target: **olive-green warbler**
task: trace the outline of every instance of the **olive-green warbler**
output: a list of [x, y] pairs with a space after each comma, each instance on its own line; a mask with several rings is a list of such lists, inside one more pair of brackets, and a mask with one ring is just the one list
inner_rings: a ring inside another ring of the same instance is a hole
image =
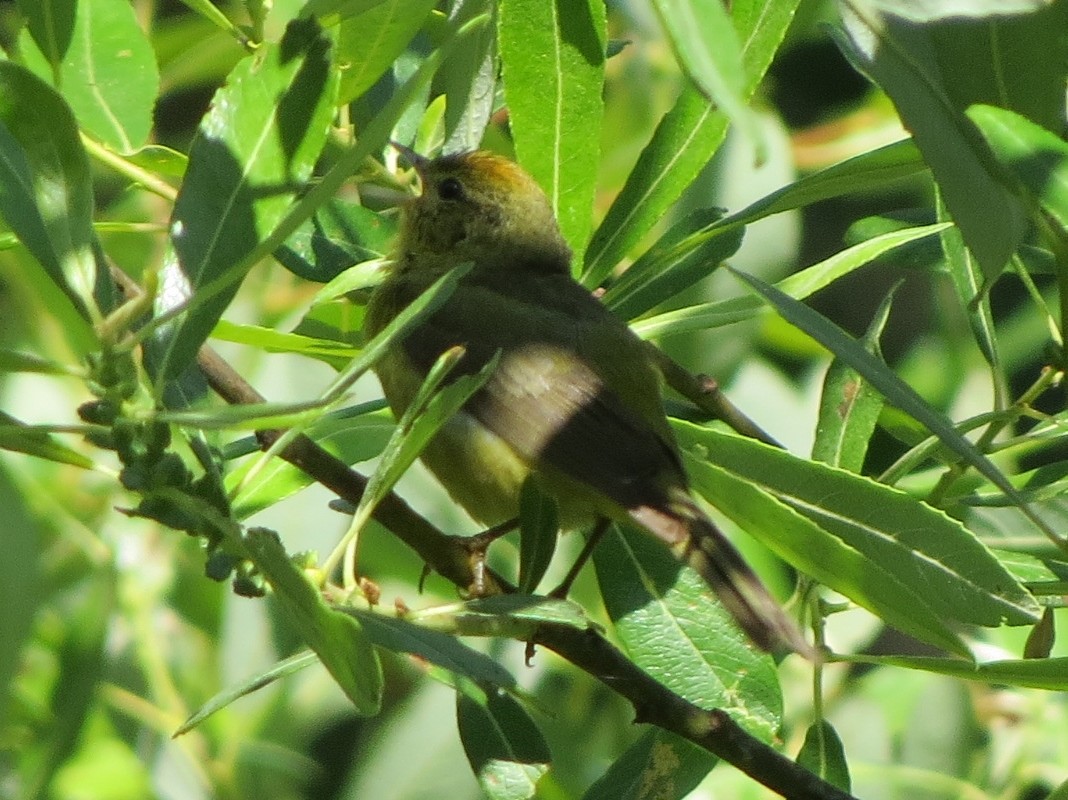
[[562, 528], [573, 528], [605, 518], [634, 522], [667, 544], [674, 555], [700, 573], [755, 643], [766, 649], [810, 650], [799, 631], [717, 527], [693, 501], [660, 395], [661, 378], [646, 344], [569, 275], [570, 255], [546, 196], [530, 176], [507, 159], [481, 151], [429, 160], [402, 149], [421, 177], [422, 193], [405, 205], [394, 265], [369, 302], [365, 324], [368, 337], [376, 333], [443, 274], [465, 262], [472, 265], [448, 298], [378, 362], [376, 369], [388, 402], [398, 416], [405, 411], [434, 361], [447, 349], [461, 344], [467, 351], [452, 375], [476, 372], [499, 353], [499, 365], [485, 384], [430, 442], [421, 457], [453, 497], [479, 522], [490, 526], [517, 517], [520, 486], [533, 473], [543, 491], [558, 501]]

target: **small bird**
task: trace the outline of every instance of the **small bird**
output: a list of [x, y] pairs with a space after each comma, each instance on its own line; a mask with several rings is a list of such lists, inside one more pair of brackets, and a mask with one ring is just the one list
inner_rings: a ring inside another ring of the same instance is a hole
[[692, 499], [676, 442], [662, 406], [660, 374], [645, 343], [570, 276], [571, 252], [561, 234], [547, 197], [530, 175], [506, 158], [480, 150], [429, 160], [400, 147], [421, 178], [422, 194], [406, 203], [392, 268], [370, 299], [365, 320], [366, 335], [373, 336], [442, 275], [462, 264], [472, 265], [445, 301], [375, 365], [388, 403], [398, 417], [408, 407], [431, 366], [442, 353], [458, 344], [467, 350], [451, 376], [477, 372], [496, 356], [499, 363], [482, 388], [446, 423], [422, 453], [422, 459], [454, 498], [480, 523], [491, 526], [517, 517], [520, 489], [529, 475], [558, 503], [563, 530], [610, 519], [635, 523], [665, 543], [676, 557], [698, 571], [756, 645], [770, 651], [787, 649], [810, 655], [811, 646], [723, 534]]

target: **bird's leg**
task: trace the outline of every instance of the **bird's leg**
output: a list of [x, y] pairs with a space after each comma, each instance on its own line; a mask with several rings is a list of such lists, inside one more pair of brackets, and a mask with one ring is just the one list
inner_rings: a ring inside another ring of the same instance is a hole
[[574, 582], [581, 570], [592, 555], [594, 549], [607, 530], [611, 522], [608, 518], [602, 517], [597, 520], [579, 555], [560, 584], [547, 595], [556, 599], [566, 599]]
[[472, 597], [481, 597], [485, 595], [486, 585], [485, 577], [486, 573], [486, 556], [489, 546], [498, 539], [515, 529], [519, 522], [518, 518], [512, 518], [493, 526], [473, 536], [465, 537], [458, 537], [468, 551], [474, 577], [468, 591]]

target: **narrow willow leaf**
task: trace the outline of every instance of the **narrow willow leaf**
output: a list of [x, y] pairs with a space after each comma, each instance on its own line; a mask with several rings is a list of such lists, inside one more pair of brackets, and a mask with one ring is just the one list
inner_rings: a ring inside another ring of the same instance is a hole
[[968, 115], [979, 127], [1000, 162], [1010, 169], [1032, 195], [1064, 228], [1068, 230], [1068, 144], [1055, 134], [1042, 128], [1025, 118], [1008, 110], [978, 104], [970, 109]]
[[[892, 574], [931, 611], [944, 619], [992, 627], [1004, 624], [1033, 624], [1039, 611], [1036, 601], [971, 532], [955, 519], [897, 489], [846, 471], [803, 459], [757, 441], [684, 423], [676, 424], [681, 440], [700, 447], [705, 459], [781, 501]], [[711, 503], [719, 503], [715, 495], [706, 494]]]
[[522, 486], [519, 501], [520, 541], [520, 556], [518, 590], [522, 594], [531, 594], [546, 573], [554, 553], [559, 533], [558, 507], [554, 499], [542, 492], [534, 480], [529, 477]]
[[[352, 418], [327, 418], [308, 429], [305, 433], [321, 447], [347, 464], [355, 464], [375, 458], [384, 448], [395, 427], [391, 413], [385, 410]], [[270, 463], [258, 471], [251, 481], [246, 481], [247, 474], [256, 460], [247, 458], [240, 466], [226, 473], [226, 484], [229, 491], [240, 485], [241, 491], [232, 504], [234, 515], [239, 519], [244, 519], [289, 497], [315, 481], [303, 470], [282, 459], [272, 459]], [[258, 452], [259, 446], [253, 440], [250, 444], [251, 452]]]
[[646, 731], [611, 764], [608, 769], [584, 794], [582, 800], [649, 800], [653, 798], [683, 798], [690, 794], [717, 763], [716, 756], [673, 733], [657, 728], [653, 728]]
[[[804, 299], [842, 277], [879, 258], [946, 228], [946, 223], [889, 232], [848, 248], [819, 263], [787, 277], [775, 285], [778, 290], [797, 300]], [[688, 307], [655, 315], [633, 322], [631, 327], [644, 339], [721, 326], [749, 319], [766, 312], [766, 307], [758, 297], [742, 296]]]
[[436, 434], [486, 382], [496, 369], [497, 359], [491, 359], [478, 373], [459, 376], [438, 390], [449, 373], [464, 355], [463, 348], [453, 348], [442, 354], [431, 369], [402, 418], [382, 453], [378, 466], [370, 478], [354, 514], [353, 528], [360, 528], [369, 518], [373, 510], [417, 458]]
[[23, 453], [54, 462], [67, 464], [86, 469], [94, 469], [94, 462], [84, 455], [70, 448], [58, 440], [47, 431], [25, 425], [4, 412], [0, 410], [0, 449]]
[[568, 4], [538, 0], [512, 0], [499, 6], [498, 33], [505, 96], [508, 103], [510, 126], [519, 160], [547, 193], [564, 236], [580, 264], [589, 236], [597, 166], [600, 159], [600, 130], [603, 108], [606, 20], [604, 3], [599, 0], [581, 0]]
[[15, 679], [23, 657], [22, 648], [33, 628], [36, 610], [44, 595], [45, 582], [39, 576], [44, 563], [41, 558], [46, 542], [46, 530], [38, 517], [30, 507], [26, 497], [10, 475], [5, 462], [0, 462], [0, 505], [4, 510], [4, 558], [0, 559], [0, 628], [5, 632], [0, 638], [0, 688], [0, 720], [7, 720], [6, 707], [13, 699], [11, 690], [16, 686]]
[[457, 675], [465, 676], [480, 685], [513, 689], [516, 685], [514, 677], [495, 660], [465, 645], [453, 636], [406, 620], [358, 609], [346, 608], [341, 611], [356, 618], [362, 626], [368, 637], [375, 645], [399, 653], [410, 654]]
[[126, 0], [79, 0], [72, 36], [57, 69], [48, 54], [32, 45], [26, 37], [22, 38], [22, 53], [27, 66], [55, 86], [69, 103], [81, 127], [93, 137], [114, 151], [125, 154], [132, 153], [146, 143], [153, 123], [152, 114], [159, 88], [159, 76], [154, 53], [148, 38], [138, 23], [132, 5]]
[[834, 786], [847, 793], [851, 792], [851, 783], [848, 766], [841, 740], [833, 726], [824, 718], [810, 726], [806, 733], [804, 742], [797, 758], [797, 763]]
[[315, 653], [310, 651], [303, 651], [239, 683], [225, 689], [212, 697], [191, 715], [174, 731], [173, 736], [177, 737], [190, 731], [216, 712], [228, 706], [235, 701], [290, 675], [294, 674], [319, 661]]
[[741, 245], [743, 231], [741, 227], [715, 227], [714, 221], [722, 216], [719, 209], [703, 209], [692, 213], [675, 225], [622, 275], [619, 281], [612, 284], [603, 297], [605, 304], [625, 319], [631, 319], [647, 311], [654, 306], [669, 299], [711, 273], [725, 260], [734, 254]]
[[761, 137], [754, 118], [747, 106], [744, 90], [745, 78], [740, 45], [735, 29], [724, 5], [716, 0], [653, 0], [653, 5], [681, 68], [706, 97], [724, 111], [732, 123], [750, 140], [757, 140]]
[[[967, 658], [971, 657], [969, 649], [941, 615], [934, 612], [889, 568], [822, 529], [810, 520], [754, 483], [704, 459], [687, 454], [685, 458], [693, 489], [739, 526], [793, 566], [873, 612], [889, 624], [917, 638]], [[680, 425], [676, 429], [684, 442], [685, 430]]]
[[1028, 13], [1049, 6], [1048, 0], [872, 0], [872, 6], [919, 23], [946, 20], [958, 22], [963, 18], [1003, 17], [1008, 15]]
[[31, 354], [27, 353], [0, 348], [0, 372], [24, 372], [54, 375], [81, 375], [80, 371], [75, 368]]
[[[1000, 381], [1000, 358], [989, 296], [983, 289], [984, 279], [980, 268], [972, 254], [966, 247], [959, 228], [951, 227], [942, 232], [940, 239], [942, 254], [954, 287], [967, 318], [977, 345], [992, 370], [995, 381]], [[948, 214], [939, 194], [936, 209], [940, 221], [948, 221]]]
[[239, 324], [220, 319], [211, 335], [218, 340], [257, 347], [267, 352], [280, 353], [294, 353], [325, 360], [341, 360], [348, 361], [358, 355], [359, 351], [347, 344], [327, 339], [320, 339], [293, 333], [288, 333], [260, 326]]
[[[812, 458], [816, 460], [857, 473], [861, 473], [870, 438], [875, 430], [884, 402], [882, 396], [873, 390], [868, 382], [852, 368], [835, 359], [829, 367], [824, 380]], [[893, 295], [892, 290], [881, 304], [863, 340], [864, 345], [875, 357], [880, 357], [879, 340], [888, 319]]]
[[309, 581], [290, 559], [274, 533], [264, 529], [250, 529], [245, 538], [246, 545], [254, 562], [267, 579], [298, 633], [317, 655], [354, 705], [358, 714], [372, 715], [378, 712], [381, 704], [383, 683], [381, 665], [370, 641], [355, 617], [329, 608]]
[[[92, 248], [93, 195], [88, 159], [79, 139], [77, 125], [68, 106], [54, 90], [24, 68], [4, 60], [0, 64], [0, 214], [56, 286], [62, 290], [85, 321], [99, 319], [97, 304], [99, 278]], [[72, 332], [70, 338], [83, 350], [94, 337], [87, 325]]]
[[428, 15], [435, 5], [434, 0], [387, 0], [372, 5], [359, 13], [346, 14], [341, 21], [338, 38], [338, 63], [341, 70], [341, 82], [337, 101], [338, 105], [348, 104], [365, 93], [392, 65], [426, 21]]
[[159, 373], [164, 379], [176, 376], [188, 365], [232, 298], [250, 266], [244, 259], [277, 227], [298, 192], [303, 189], [322, 148], [332, 116], [338, 77], [330, 62], [330, 42], [312, 22], [291, 23], [279, 44], [265, 44], [256, 56], [240, 62], [216, 96], [190, 149], [189, 166], [172, 215], [171, 232], [180, 272], [169, 270], [161, 300], [166, 310], [194, 297], [191, 308], [166, 336], [157, 357]]
[[319, 18], [322, 24], [328, 26], [337, 24], [345, 19], [362, 14], [375, 7], [389, 2], [389, 0], [309, 0], [302, 9], [302, 15], [313, 15]]
[[507, 637], [527, 642], [536, 635], [538, 626], [545, 624], [569, 626], [578, 630], [589, 630], [592, 624], [581, 608], [571, 601], [535, 595], [508, 594], [467, 601], [461, 604], [439, 607], [410, 615], [421, 624], [457, 635]]
[[457, 693], [457, 720], [460, 738], [469, 762], [482, 789], [491, 800], [528, 800], [535, 796], [537, 782], [548, 769], [551, 756], [547, 743], [534, 721], [516, 699], [506, 693], [491, 688], [484, 691], [474, 689]]
[[[681, 92], [674, 107], [661, 121], [619, 194], [591, 239], [581, 275], [582, 283], [592, 288], [600, 285], [624, 258], [664, 216], [722, 144], [727, 130], [727, 118], [696, 88], [687, 85]], [[745, 78], [743, 96], [747, 101], [759, 84], [791, 22], [799, 0], [770, 3], [748, 0], [734, 4], [734, 19], [742, 49]]]
[[874, 664], [881, 666], [891, 666], [952, 676], [985, 684], [1000, 684], [1062, 692], [1068, 690], [1068, 657], [1060, 657], [1040, 659], [1011, 659], [991, 661], [977, 664], [959, 659], [910, 656], [886, 656], [836, 655], [832, 660], [840, 662]]
[[[489, 25], [472, 38], [470, 46], [454, 53], [442, 69], [441, 80], [446, 102], [444, 119], [445, 139], [442, 152], [446, 154], [471, 151], [478, 148], [495, 106], [498, 73], [497, 38], [493, 29]], [[452, 17], [465, 20], [491, 11], [491, 0], [467, 0], [453, 5]]]
[[594, 561], [604, 603], [620, 640], [631, 659], [668, 688], [703, 708], [723, 708], [753, 735], [770, 742], [780, 727], [782, 700], [773, 660], [766, 654], [756, 651], [698, 574], [678, 563], [669, 552], [645, 533], [612, 527], [594, 551]]
[[857, 67], [871, 76], [890, 97], [938, 182], [946, 202], [970, 250], [975, 254], [985, 275], [992, 278], [1003, 270], [1025, 231], [1023, 208], [992, 171], [992, 154], [962, 110], [982, 97], [954, 97], [951, 83], [944, 78], [943, 51], [950, 51], [953, 58], [963, 60], [962, 71], [975, 68], [975, 64], [989, 55], [988, 51], [969, 53], [965, 49], [951, 50], [952, 45], [963, 43], [961, 28], [948, 32], [948, 38], [940, 40], [941, 48], [935, 48], [933, 31], [925, 26], [912, 25], [890, 15], [883, 15], [861, 2], [843, 7], [846, 35], [839, 33], [835, 39]]
[[753, 276], [735, 272], [741, 279], [773, 305], [783, 318], [806, 333], [855, 369], [883, 394], [887, 401], [923, 425], [949, 449], [1012, 498], [1035, 523], [1040, 524], [1011, 483], [990, 460], [958, 432], [952, 423], [929, 405], [907, 384], [834, 323], [775, 288]]

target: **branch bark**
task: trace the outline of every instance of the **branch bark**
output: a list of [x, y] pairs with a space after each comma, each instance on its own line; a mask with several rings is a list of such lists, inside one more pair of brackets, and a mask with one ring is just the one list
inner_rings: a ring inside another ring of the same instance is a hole
[[[537, 628], [532, 640], [583, 670], [631, 703], [636, 713], [635, 721], [652, 724], [681, 736], [721, 758], [788, 800], [856, 800], [849, 794], [833, 786], [742, 729], [721, 709], [703, 710], [666, 688], [638, 667], [597, 631], [546, 623]], [[463, 538], [445, 534], [392, 493], [377, 506], [374, 517], [411, 548], [435, 571], [464, 590], [476, 580], [470, 549], [463, 544]], [[355, 507], [366, 487], [367, 479], [302, 434], [279, 455]], [[212, 389], [229, 404], [265, 403], [265, 398], [207, 345], [200, 350], [197, 362]], [[685, 381], [682, 368], [675, 364], [670, 381], [709, 395], [706, 383], [692, 376]], [[129, 298], [141, 292], [140, 287], [121, 271], [113, 269], [116, 281]], [[486, 593], [513, 592], [512, 587], [495, 575], [487, 574]], [[283, 433], [280, 429], [256, 432], [262, 449], [267, 449]], [[717, 414], [724, 408], [716, 401]]]

